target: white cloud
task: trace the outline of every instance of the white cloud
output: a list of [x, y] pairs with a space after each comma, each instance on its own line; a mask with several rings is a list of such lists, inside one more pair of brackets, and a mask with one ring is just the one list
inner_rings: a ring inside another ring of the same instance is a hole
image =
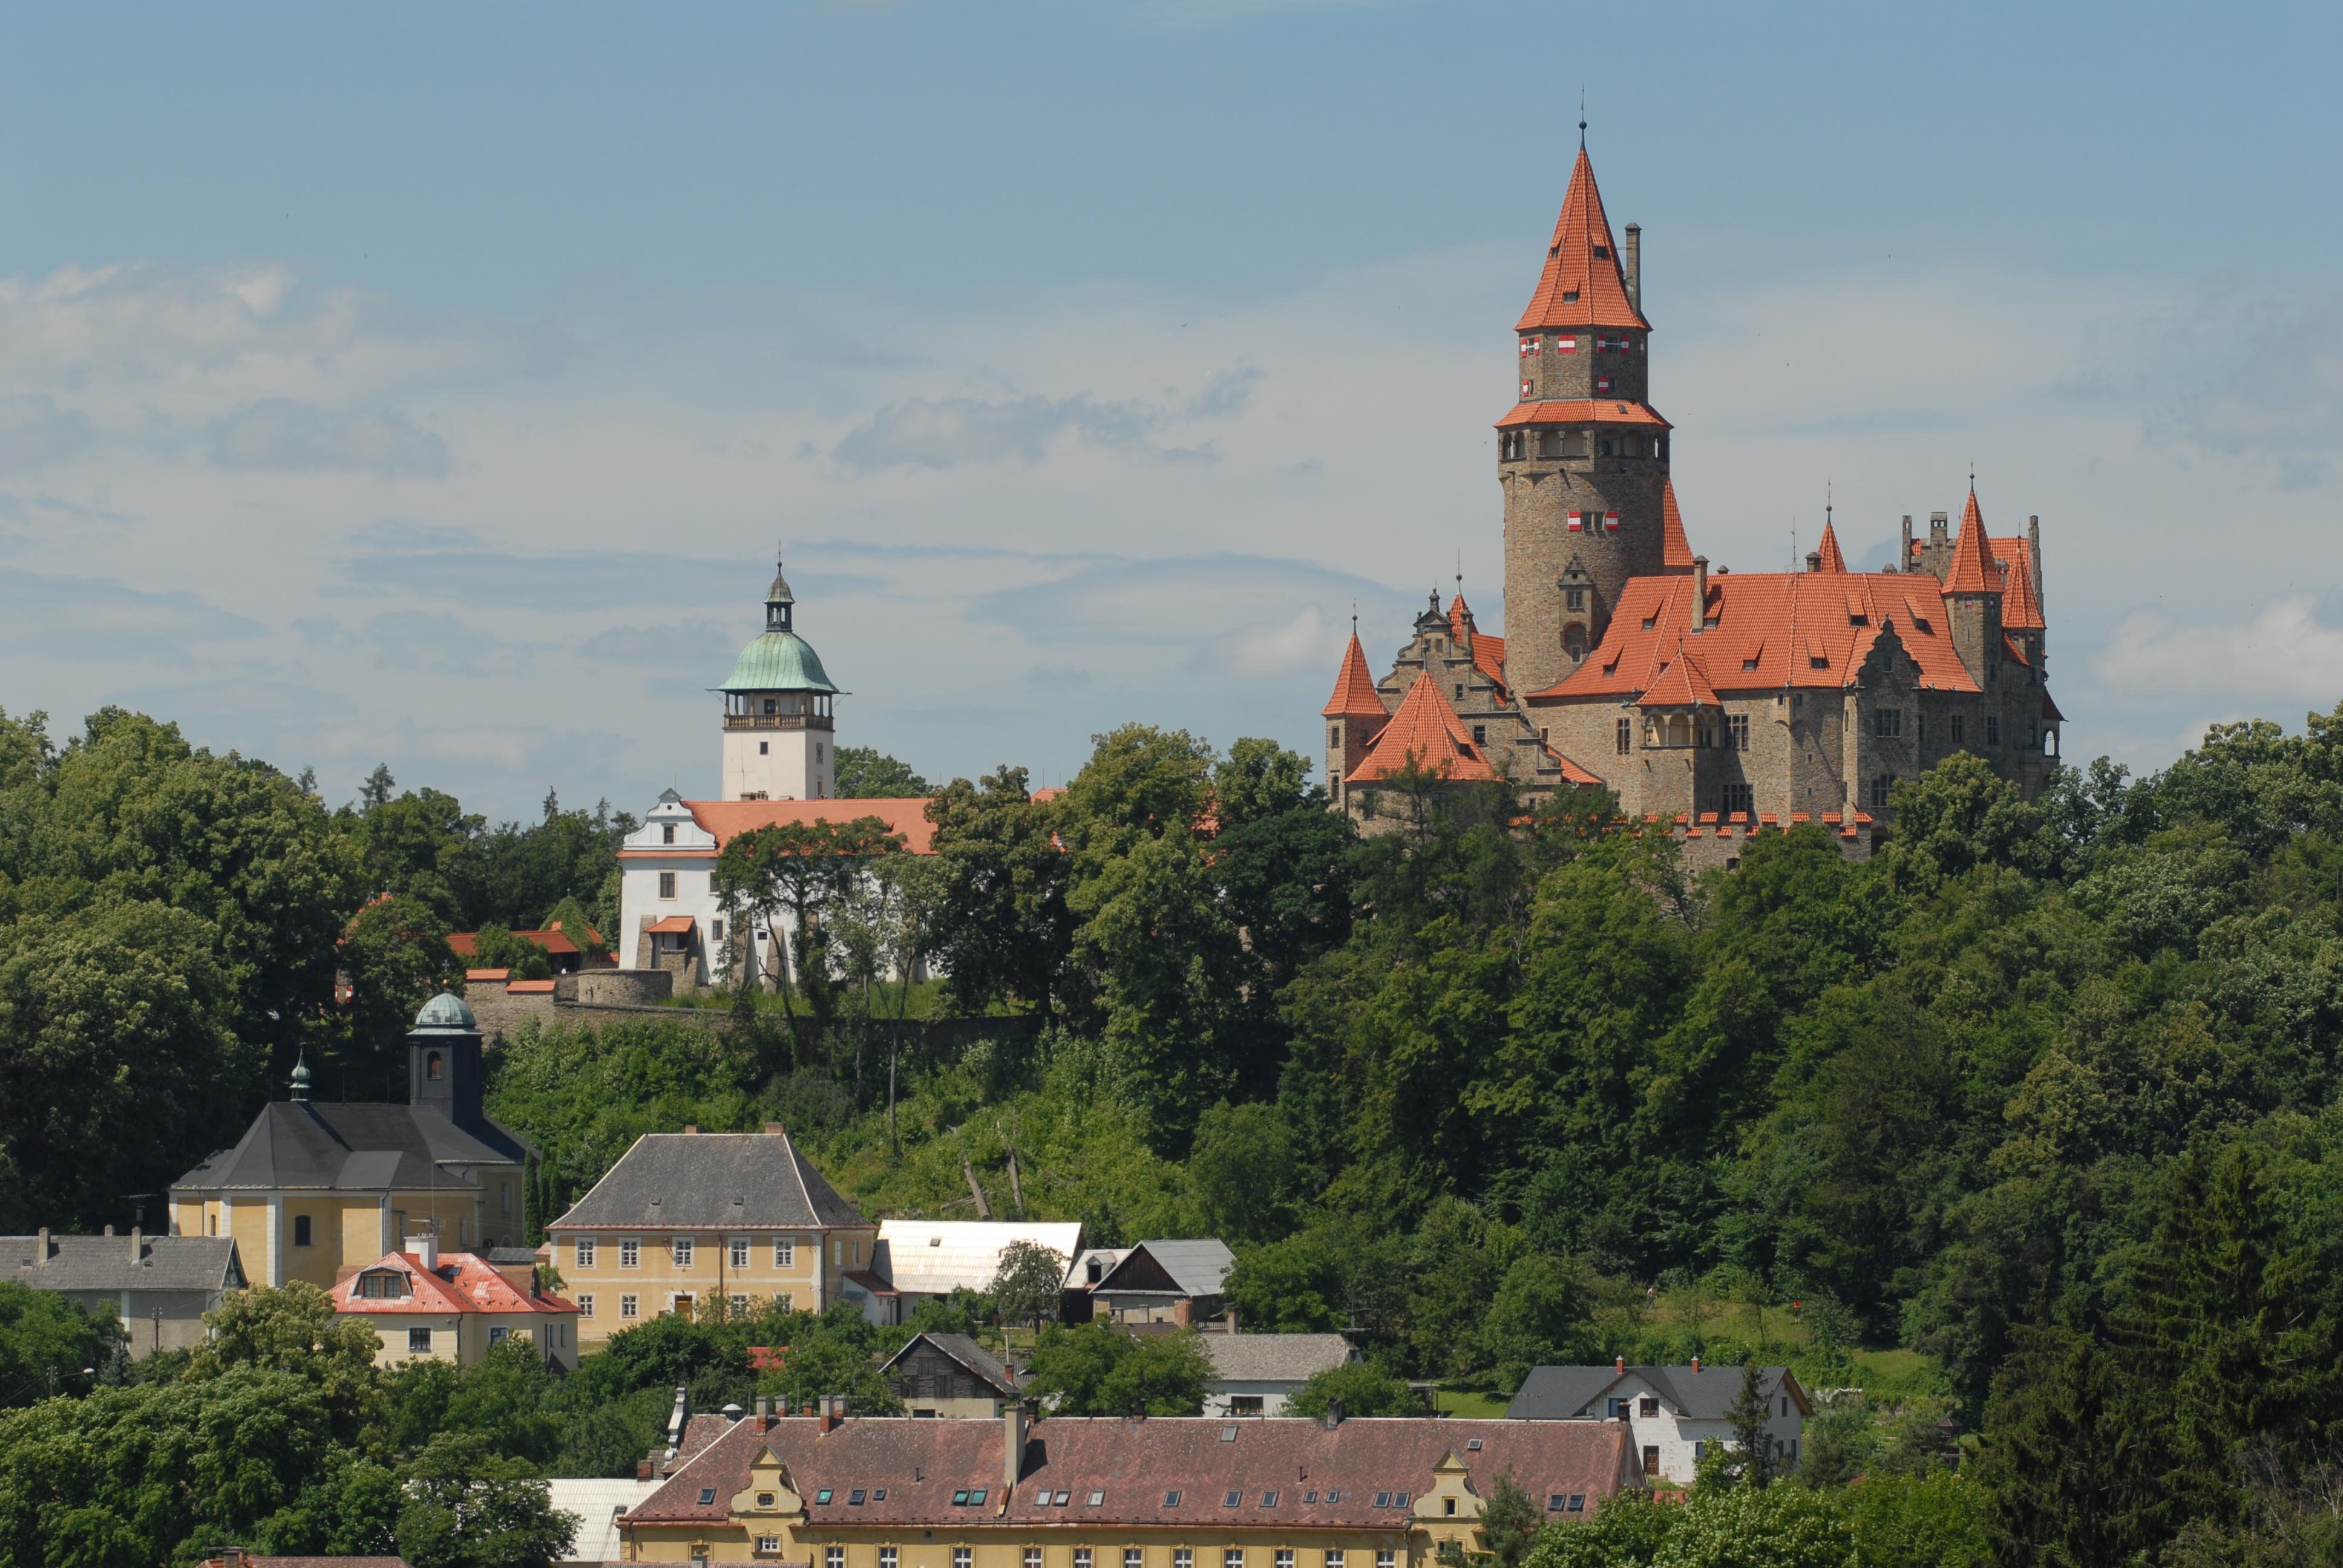
[[253, 405], [214, 423], [211, 430], [212, 461], [226, 468], [298, 470], [334, 469], [369, 472], [387, 477], [440, 476], [448, 470], [447, 444], [435, 433], [418, 429], [397, 413], [341, 412], [273, 397]]
[[93, 436], [88, 417], [77, 410], [61, 407], [45, 396], [0, 397], [0, 473], [22, 472], [40, 468], [76, 454], [89, 444]]
[[1239, 675], [1280, 674], [1327, 666], [1339, 654], [1340, 643], [1331, 641], [1324, 620], [1315, 604], [1305, 605], [1291, 620], [1281, 624], [1236, 629], [1223, 635], [1212, 648], [1212, 660], [1219, 668]]
[[2308, 595], [2277, 600], [2246, 623], [2179, 625], [2165, 611], [2143, 608], [2123, 618], [2106, 647], [2091, 656], [2091, 667], [2112, 690], [2134, 695], [2237, 696], [2329, 705], [2343, 699], [2343, 627], [2318, 618], [2314, 600]]

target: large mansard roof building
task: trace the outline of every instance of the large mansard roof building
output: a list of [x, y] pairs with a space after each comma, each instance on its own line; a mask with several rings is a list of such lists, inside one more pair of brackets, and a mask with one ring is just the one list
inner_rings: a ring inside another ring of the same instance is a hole
[[1372, 823], [1393, 779], [1413, 772], [1461, 783], [1507, 776], [1532, 793], [1607, 787], [1630, 816], [1727, 829], [1827, 819], [1846, 835], [1886, 819], [1892, 786], [1966, 749], [2034, 794], [2056, 763], [2059, 711], [2047, 692], [2039, 526], [2030, 518], [2023, 536], [1991, 536], [1973, 487], [1956, 529], [1938, 512], [1918, 539], [1907, 516], [1895, 570], [1850, 572], [1829, 526], [1803, 572], [1732, 573], [1695, 552], [1669, 480], [1672, 427], [1652, 405], [1636, 225], [1616, 245], [1587, 155], [1581, 148], [1534, 292], [1515, 327], [1518, 400], [1495, 424], [1504, 532], [1503, 638], [1480, 631], [1461, 593], [1443, 611], [1434, 595], [1387, 674], [1376, 679], [1354, 633], [1325, 709], [1327, 775], [1337, 803]]

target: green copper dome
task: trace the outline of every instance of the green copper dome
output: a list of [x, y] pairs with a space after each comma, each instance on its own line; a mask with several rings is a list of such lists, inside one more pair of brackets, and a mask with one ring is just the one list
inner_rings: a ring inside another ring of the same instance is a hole
[[426, 1002], [416, 1017], [414, 1032], [478, 1031], [476, 1017], [466, 1002], [451, 993], [443, 992]]
[[833, 693], [840, 691], [829, 678], [816, 652], [791, 630], [775, 629], [763, 633], [742, 650], [731, 674], [718, 689], [729, 693], [781, 690]]

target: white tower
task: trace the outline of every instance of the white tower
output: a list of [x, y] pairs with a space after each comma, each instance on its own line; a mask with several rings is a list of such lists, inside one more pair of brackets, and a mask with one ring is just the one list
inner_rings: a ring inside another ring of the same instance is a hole
[[729, 799], [811, 799], [835, 796], [834, 698], [840, 693], [828, 678], [815, 651], [792, 630], [793, 596], [779, 566], [766, 599], [766, 630], [743, 649], [730, 676], [719, 689], [724, 694], [722, 798]]

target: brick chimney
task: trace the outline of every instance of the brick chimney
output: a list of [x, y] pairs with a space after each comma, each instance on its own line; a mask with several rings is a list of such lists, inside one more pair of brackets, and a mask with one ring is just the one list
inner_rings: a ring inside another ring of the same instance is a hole
[[1692, 1372], [1696, 1374], [1702, 1370], [1701, 1357], [1695, 1353], [1691, 1359], [1690, 1364]]
[[37, 1232], [36, 1267], [46, 1268], [51, 1254], [50, 1239], [50, 1230], [45, 1226], [41, 1226]]
[[1640, 225], [1632, 222], [1625, 226], [1623, 251], [1624, 272], [1626, 290], [1631, 305], [1640, 313], [1640, 265], [1641, 234]]
[[129, 1232], [129, 1256], [132, 1266], [142, 1266], [147, 1262], [145, 1254], [143, 1231], [141, 1227], [135, 1225]]
[[1028, 1411], [1021, 1401], [1008, 1401], [1003, 1407], [1003, 1437], [1002, 1482], [1004, 1488], [1013, 1491], [1021, 1479], [1028, 1436]]
[[1704, 555], [1697, 555], [1694, 558], [1689, 631], [1696, 636], [1705, 630], [1705, 599], [1708, 582], [1708, 558]]

